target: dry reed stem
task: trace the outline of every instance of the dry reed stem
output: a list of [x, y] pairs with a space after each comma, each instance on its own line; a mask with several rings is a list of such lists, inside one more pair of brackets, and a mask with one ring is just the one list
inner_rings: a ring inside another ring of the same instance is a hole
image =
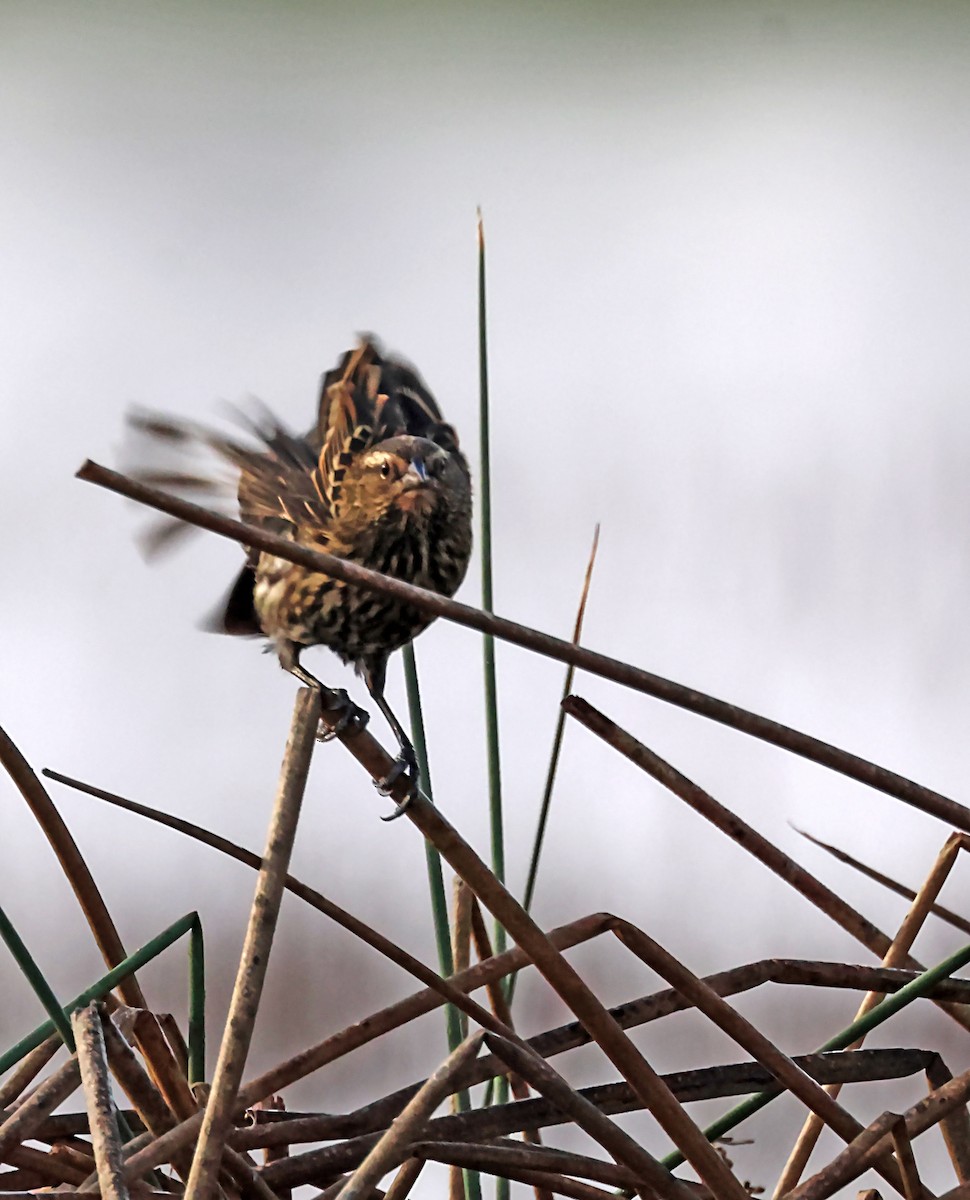
[[[231, 1143], [239, 1148], [252, 1149], [281, 1143], [329, 1140], [378, 1131], [386, 1127], [421, 1086], [417, 1084], [397, 1091], [343, 1115], [294, 1112], [277, 1121], [271, 1113], [250, 1112], [251, 1126], [233, 1131]], [[918, 1049], [892, 1049], [849, 1052], [825, 1052], [796, 1057], [795, 1061], [818, 1082], [859, 1082], [900, 1078], [926, 1071], [940, 1058], [935, 1052]], [[774, 1077], [755, 1063], [742, 1063], [666, 1073], [663, 1080], [681, 1101], [691, 1101], [744, 1094], [770, 1086]], [[610, 1083], [585, 1088], [580, 1091], [606, 1113], [631, 1112], [643, 1107], [627, 1083]], [[544, 1102], [532, 1099], [511, 1104], [489, 1106], [486, 1113], [490, 1128], [493, 1121], [509, 1122], [513, 1113], [537, 1112], [544, 1125], [557, 1123], [542, 1107]], [[513, 1122], [492, 1130], [492, 1134], [519, 1131], [528, 1125]], [[470, 1112], [455, 1121], [478, 1122], [486, 1116], [485, 1111]], [[489, 1055], [490, 1075], [503, 1072], [507, 1068]], [[477, 1141], [487, 1136], [476, 1123]], [[533, 1052], [537, 1052], [533, 1039], [524, 1044]], [[458, 1124], [447, 1137], [460, 1136]], [[467, 1088], [469, 1081], [463, 1078], [455, 1082]]]
[[[177, 1119], [162, 1095], [140, 1063], [126, 1040], [109, 1017], [103, 1019], [103, 1033], [108, 1062], [113, 1074], [132, 1105], [139, 1119], [152, 1136], [158, 1136], [175, 1126]], [[183, 1179], [187, 1179], [191, 1166], [191, 1155], [184, 1149], [172, 1156], [172, 1164]], [[133, 1152], [130, 1142], [124, 1149], [125, 1158], [130, 1157]]]
[[154, 1013], [155, 1017], [170, 1049], [180, 1074], [188, 1080], [189, 1062], [189, 1056], [188, 1047], [173, 1013]]
[[227, 1146], [223, 1150], [222, 1177], [228, 1175], [238, 1187], [242, 1196], [250, 1200], [279, 1200], [279, 1194], [268, 1186], [253, 1163], [246, 1156]]
[[[470, 912], [471, 931], [476, 953], [480, 961], [486, 961], [495, 956], [486, 923], [477, 899], [469, 892], [471, 897]], [[513, 1018], [504, 988], [499, 980], [494, 980], [485, 985], [492, 1012], [507, 1028], [514, 1028]]]
[[[788, 1056], [782, 1052], [750, 1022], [729, 1005], [662, 946], [640, 930], [626, 922], [617, 922], [614, 932], [629, 949], [682, 993], [701, 1012], [773, 1074], [779, 1085], [789, 1091], [848, 1143], [863, 1131], [863, 1126], [841, 1106]], [[897, 1164], [889, 1162], [875, 1164], [878, 1171], [898, 1190], [902, 1190], [903, 1180]]]
[[[444, 1001], [438, 993], [429, 988], [393, 1004], [283, 1061], [243, 1086], [238, 1097], [240, 1112], [266, 1095], [278, 1091], [376, 1038], [441, 1005]], [[202, 1119], [202, 1113], [197, 1113], [132, 1156], [126, 1167], [129, 1180], [151, 1167], [170, 1161], [173, 1153], [190, 1143], [197, 1135]], [[475, 964], [461, 977], [452, 977], [451, 985], [470, 990], [529, 964], [529, 958], [516, 947], [486, 963]], [[599, 917], [595, 915], [558, 928], [549, 934], [550, 940], [561, 948], [567, 948], [596, 935], [603, 928]]]
[[965, 806], [886, 769], [794, 729], [614, 659], [362, 567], [338, 557], [310, 549], [164, 493], [88, 460], [75, 476], [241, 544], [257, 548], [316, 571], [390, 595], [426, 613], [449, 620], [629, 687], [713, 720], [797, 754], [919, 808], [970, 834], [970, 811]]
[[[405, 814], [465, 881], [483, 904], [534, 962], [537, 968], [585, 1026], [613, 1064], [627, 1080], [706, 1184], [724, 1200], [748, 1200], [745, 1191], [713, 1148], [593, 992], [458, 832], [423, 795], [417, 794]], [[658, 1164], [649, 1182], [662, 1195], [670, 1195], [673, 1177]]]
[[[291, 1114], [287, 1120], [237, 1129], [231, 1135], [231, 1144], [239, 1150], [253, 1150], [280, 1143], [295, 1144], [358, 1137], [381, 1131], [402, 1108], [404, 1100], [385, 1116], [371, 1119], [371, 1106], [341, 1117], [330, 1114]], [[442, 1116], [429, 1123], [427, 1137], [443, 1140], [482, 1140], [526, 1131], [531, 1127], [559, 1126], [568, 1120], [559, 1107], [542, 1098], [534, 1098], [475, 1110], [459, 1115]], [[794, 1062], [818, 1081], [863, 1082], [907, 1077], [928, 1069], [939, 1057], [932, 1051], [893, 1049], [815, 1054], [797, 1057]], [[775, 1079], [764, 1067], [748, 1062], [669, 1073], [662, 1078], [682, 1103], [749, 1093], [771, 1086]], [[642, 1103], [627, 1083], [613, 1083], [577, 1089], [577, 1093], [607, 1116], [642, 1110]]]
[[86, 1179], [90, 1171], [78, 1167], [55, 1152], [46, 1153], [27, 1146], [9, 1147], [3, 1154], [2, 1161], [37, 1175], [43, 1181], [42, 1186], [55, 1186], [64, 1184], [81, 1185]]
[[62, 1047], [63, 1043], [59, 1035], [55, 1033], [27, 1054], [20, 1062], [0, 1088], [0, 1109], [5, 1109], [19, 1099], [40, 1072]]
[[[296, 1155], [285, 1161], [265, 1167], [262, 1175], [273, 1188], [320, 1182], [359, 1164], [378, 1141], [380, 1134], [373, 1132], [362, 1136], [351, 1137], [338, 1144]], [[491, 1108], [483, 1111], [439, 1118], [428, 1123], [424, 1133], [426, 1137], [442, 1137], [446, 1140], [468, 1136], [469, 1120], [479, 1132], [493, 1119], [502, 1110]], [[340, 1118], [322, 1117], [302, 1119], [299, 1132], [294, 1128], [295, 1122], [286, 1122], [286, 1132], [302, 1139], [317, 1141], [337, 1136]], [[612, 1130], [615, 1142], [620, 1151], [640, 1155], [635, 1160], [636, 1167], [651, 1162], [650, 1156], [631, 1141], [624, 1141], [626, 1136], [604, 1120], [602, 1124]], [[261, 1131], [239, 1130], [231, 1135], [232, 1144], [239, 1146], [266, 1143]], [[510, 1031], [508, 1042], [530, 1058], [531, 1050]], [[560, 1123], [565, 1119], [559, 1106], [549, 1118], [549, 1123]], [[277, 1137], [283, 1130], [277, 1125], [269, 1128]], [[453, 1089], [459, 1086], [457, 1076], [451, 1082]], [[915, 1069], [920, 1069], [925, 1063], [924, 1055]]]
[[[897, 1114], [884, 1114], [868, 1126], [859, 1137], [813, 1176], [787, 1194], [786, 1200], [823, 1200], [855, 1179], [871, 1166], [891, 1145], [890, 1131]], [[965, 1105], [970, 1094], [970, 1069], [926, 1095], [902, 1114], [908, 1137], [913, 1139], [940, 1122], [958, 1106]]]
[[[781, 878], [880, 958], [886, 955], [892, 940], [840, 897], [749, 825], [651, 750], [580, 697], [572, 696], [562, 703], [568, 713], [682, 800]], [[944, 1011], [966, 1030], [970, 1030], [970, 1016], [958, 1007], [940, 1004]], [[919, 971], [926, 969], [909, 954], [905, 960], [907, 967]]]
[[[6, 732], [0, 727], [0, 761], [17, 787], [48, 840], [75, 895], [102, 956], [109, 967], [116, 966], [127, 957], [127, 953], [94, 879], [70, 832], [37, 776]], [[166, 1072], [171, 1055], [166, 1046], [150, 1040], [142, 1048], [153, 1074]], [[147, 1002], [135, 975], [131, 974], [118, 983], [118, 990], [128, 1005], [147, 1009]]]
[[[970, 1115], [965, 1105], [956, 1107], [941, 1119], [941, 1128], [946, 1146], [958, 1179], [962, 1182], [970, 1182]], [[949, 1069], [937, 1054], [926, 1067], [926, 1076], [931, 1089], [938, 1089], [952, 1081], [953, 1077]]]
[[[485, 919], [477, 899], [472, 895], [471, 909], [472, 935], [477, 956], [482, 960], [493, 957], [493, 949]], [[509, 1029], [514, 1031], [514, 1025], [510, 1004], [502, 982], [495, 982], [486, 986], [492, 1011]], [[515, 1100], [524, 1101], [529, 1097], [529, 1087], [517, 1073], [509, 1071], [507, 1076], [511, 1093]], [[523, 1140], [533, 1145], [542, 1145], [539, 1129], [530, 1127], [521, 1131]], [[552, 1200], [552, 1192], [537, 1185], [534, 1189], [535, 1200]], [[594, 555], [598, 531], [594, 540]], [[589, 580], [589, 569], [587, 575], [587, 589]]]
[[[873, 990], [878, 987], [885, 992], [894, 992], [917, 977], [917, 972], [805, 960], [767, 959], [748, 964], [706, 977], [705, 982], [721, 996], [733, 995], [771, 983], [783, 985]], [[672, 988], [611, 1007], [610, 1012], [624, 1029], [641, 1026], [690, 1007], [686, 1001]], [[579, 1023], [572, 1022], [530, 1037], [529, 1044], [542, 1056], [548, 1058], [589, 1043], [589, 1035]], [[949, 979], [932, 988], [927, 996], [940, 1000], [970, 1002], [970, 981]], [[495, 1073], [488, 1059], [484, 1057], [475, 1064], [475, 1073], [463, 1081], [468, 1087]], [[617, 918], [601, 913], [604, 928]]]
[[637, 1193], [644, 1197], [661, 1196], [684, 1197], [687, 1193], [682, 1182], [665, 1171], [665, 1177], [658, 1173], [658, 1162], [642, 1146], [569, 1085], [565, 1079], [542, 1059], [522, 1045], [488, 1034], [485, 1039], [491, 1050], [571, 1119], [610, 1154], [616, 1162], [628, 1168], [634, 1177]]
[[71, 1095], [80, 1084], [80, 1070], [76, 1055], [72, 1056], [35, 1090], [32, 1096], [5, 1118], [0, 1126], [0, 1161], [8, 1148], [34, 1137], [39, 1129], [55, 1108]]
[[[452, 901], [451, 944], [453, 974], [467, 969], [471, 961], [471, 907], [474, 901], [473, 895], [460, 878], [454, 877], [452, 883]], [[451, 1167], [448, 1173], [448, 1190], [450, 1200], [465, 1200], [465, 1187], [463, 1173], [459, 1168]], [[451, 1097], [451, 1110], [456, 1113], [460, 1111], [461, 1101], [459, 1092], [455, 1091]], [[468, 1028], [467, 1017], [462, 1013], [459, 1017], [459, 1027], [463, 1036], [467, 1036]]]
[[320, 717], [320, 695], [315, 689], [301, 688], [297, 694], [263, 859], [220, 1050], [186, 1189], [186, 1200], [210, 1200], [215, 1191], [227, 1133], [231, 1127], [259, 1004], [283, 894], [287, 868], [292, 849]]
[[391, 1184], [385, 1192], [385, 1200], [406, 1200], [423, 1169], [424, 1161], [416, 1157], [410, 1157], [402, 1164]]
[[[447, 987], [439, 992], [430, 988], [413, 994], [378, 1011], [282, 1062], [245, 1085], [240, 1094], [249, 1104], [270, 1091], [277, 1091], [381, 1036], [438, 1007], [454, 993], [458, 999], [465, 1001], [465, 1010], [485, 1028], [496, 1026], [496, 1019], [481, 1006], [468, 1007], [466, 993], [532, 964], [524, 950], [516, 947], [449, 978]], [[548, 935], [550, 942], [561, 951], [599, 935], [605, 929], [605, 921], [601, 914], [594, 914], [553, 929]]]
[[113, 1074], [132, 1105], [143, 1125], [155, 1136], [173, 1127], [176, 1120], [169, 1107], [138, 1060], [128, 1043], [108, 1017], [103, 1022], [103, 1034], [108, 1061]]
[[[820, 962], [811, 960], [766, 959], [705, 977], [705, 982], [721, 996], [733, 995], [769, 983], [798, 986], [813, 986], [893, 992], [915, 979], [918, 973], [907, 970], [885, 970], [879, 967]], [[689, 1005], [673, 988], [614, 1006], [609, 1011], [624, 1029], [639, 1026], [686, 1009]], [[583, 1026], [576, 1021], [528, 1038], [529, 1045], [545, 1059], [589, 1043], [591, 1039]], [[936, 984], [927, 995], [934, 999], [970, 1003], [970, 982], [951, 979]], [[384, 1104], [389, 1108], [388, 1120], [417, 1088], [418, 1082], [369, 1104], [357, 1112], [377, 1113]], [[501, 1072], [500, 1067], [487, 1055], [475, 1061], [462, 1084], [469, 1087]], [[604, 932], [616, 918], [608, 914], [596, 914]]]
[[193, 1115], [198, 1108], [185, 1075], [180, 1069], [178, 1060], [172, 1051], [155, 1014], [145, 1009], [135, 1011], [131, 1024], [132, 1037], [144, 1056], [151, 1078], [177, 1119], [185, 1119]]
[[[106, 964], [112, 969], [127, 957], [127, 953], [92, 875], [69, 830], [31, 767], [4, 730], [0, 727], [0, 762], [13, 780], [48, 840], [76, 897]], [[130, 975], [117, 985], [126, 1003], [138, 1007], [149, 1007], [135, 975]]]
[[[806, 840], [827, 852], [839, 861], [897, 894], [911, 901], [916, 898], [916, 891], [867, 865], [839, 848], [816, 837], [792, 824], [793, 829]], [[931, 911], [947, 923], [965, 933], [970, 934], [970, 921], [939, 904], [933, 904]]]
[[475, 1033], [464, 1040], [429, 1078], [418, 1094], [414, 1097], [370, 1151], [339, 1193], [339, 1200], [363, 1200], [387, 1172], [396, 1168], [410, 1156], [410, 1146], [444, 1098], [453, 1092], [453, 1079], [465, 1064], [479, 1053], [483, 1034]]
[[379, 1140], [385, 1130], [363, 1136], [346, 1139], [336, 1144], [301, 1153], [263, 1168], [260, 1174], [273, 1190], [283, 1187], [296, 1187], [306, 1184], [327, 1187], [345, 1172], [356, 1170]]
[[[290, 1147], [288, 1143], [282, 1142], [264, 1148], [263, 1155], [264, 1165], [290, 1157]], [[252, 1111], [268, 1111], [276, 1113], [286, 1113], [285, 1099], [281, 1096], [270, 1096], [254, 1105]], [[279, 1200], [291, 1200], [292, 1192], [288, 1189], [282, 1189], [278, 1192]]]
[[[288, 874], [285, 883], [286, 889], [354, 935], [436, 992], [442, 1001], [450, 1002], [484, 1027], [488, 1027], [489, 1018], [486, 1010], [471, 1000], [450, 980], [446, 980], [395, 943], [312, 888]], [[46, 776], [71, 788], [147, 818], [193, 838], [256, 870], [261, 867], [260, 857], [223, 837], [192, 823], [45, 768]], [[519, 952], [523, 965], [530, 965], [529, 961]], [[506, 974], [519, 968], [509, 967]], [[191, 1116], [191, 1110], [183, 1115]]]
[[906, 1130], [905, 1121], [900, 1117], [894, 1125], [891, 1131], [891, 1136], [895, 1153], [901, 1169], [904, 1186], [904, 1195], [907, 1200], [923, 1200], [925, 1193], [919, 1174], [911, 1143]]
[[504, 1175], [503, 1167], [510, 1166], [524, 1169], [553, 1171], [628, 1190], [637, 1188], [640, 1182], [636, 1174], [628, 1168], [582, 1155], [545, 1147], [532, 1147], [522, 1143], [516, 1145], [484, 1143], [418, 1142], [413, 1146], [413, 1152], [428, 1160], [496, 1175]]
[[110, 1078], [100, 1017], [97, 1005], [93, 1003], [72, 1013], [71, 1019], [82, 1083], [86, 1099], [92, 1143], [97, 1172], [97, 1184], [103, 1200], [128, 1200], [128, 1190], [122, 1169], [122, 1147], [111, 1097]]
[[540, 1191], [568, 1197], [572, 1200], [617, 1200], [616, 1193], [574, 1180], [556, 1173], [506, 1167], [501, 1174], [512, 1182], [520, 1182]]
[[[956, 833], [950, 835], [940, 852], [927, 878], [910, 908], [882, 961], [883, 967], [894, 968], [905, 960], [930, 912], [955, 861], [960, 848], [965, 846], [964, 835]], [[821, 1132], [822, 1124], [817, 1114], [811, 1112], [805, 1122], [776, 1186], [774, 1196], [776, 1200], [796, 1186], [804, 1171]], [[852, 1021], [858, 1020], [878, 1004], [884, 996], [882, 992], [870, 990], [864, 997]], [[826, 1090], [833, 1099], [839, 1094], [841, 1085], [833, 1085]], [[846, 1049], [860, 1047], [864, 1042], [863, 1036]]]
[[[85, 1112], [62, 1113], [48, 1117], [35, 1131], [33, 1139], [50, 1143], [69, 1138], [81, 1138], [87, 1135], [89, 1131], [86, 1111]], [[123, 1110], [126, 1119], [131, 1127], [137, 1127], [141, 1121], [133, 1109]]]

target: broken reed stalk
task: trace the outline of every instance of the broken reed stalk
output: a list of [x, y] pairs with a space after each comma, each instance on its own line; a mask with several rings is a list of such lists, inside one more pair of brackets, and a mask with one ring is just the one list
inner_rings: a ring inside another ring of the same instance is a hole
[[[882, 961], [883, 968], [898, 967], [906, 959], [918, 933], [924, 924], [955, 861], [960, 848], [966, 845], [964, 835], [952, 834], [945, 843], [924, 884], [909, 910]], [[806, 1120], [775, 1188], [774, 1200], [778, 1199], [797, 1185], [821, 1133], [822, 1124], [817, 1114], [811, 1113]], [[883, 997], [883, 992], [869, 991], [864, 997], [853, 1019], [858, 1020], [873, 1008]], [[833, 1099], [839, 1094], [840, 1084], [827, 1089]], [[860, 1038], [852, 1047], [861, 1046], [864, 1040]]]
[[[861, 1175], [883, 1154], [892, 1147], [891, 1132], [899, 1116], [894, 1113], [884, 1113], [867, 1127], [857, 1138], [815, 1175], [787, 1194], [786, 1200], [823, 1200]], [[966, 1104], [970, 1093], [970, 1069], [925, 1096], [902, 1115], [908, 1138], [912, 1140], [944, 1119], [949, 1113]]]
[[96, 1003], [92, 1003], [85, 1008], [76, 1010], [72, 1015], [72, 1024], [77, 1045], [77, 1056], [82, 1084], [86, 1099], [94, 1156], [97, 1168], [97, 1185], [103, 1200], [128, 1200], [128, 1190], [122, 1167], [122, 1148], [115, 1111], [111, 1097], [110, 1078], [100, 1016]]
[[472, 628], [693, 712], [790, 751], [905, 802], [970, 834], [970, 811], [964, 805], [853, 754], [774, 721], [620, 661], [365, 568], [335, 556], [310, 549], [170, 495], [88, 460], [78, 469], [77, 477], [198, 527], [311, 569], [394, 597], [424, 612]]
[[[940, 1124], [945, 1146], [952, 1162], [957, 1178], [962, 1185], [970, 1181], [970, 1113], [964, 1104], [956, 1107], [942, 1117]], [[925, 1073], [928, 1084], [932, 1090], [937, 1090], [952, 1082], [954, 1077], [942, 1059], [937, 1055], [927, 1065]]]
[[301, 688], [297, 695], [257, 886], [223, 1037], [186, 1189], [186, 1200], [209, 1200], [214, 1193], [227, 1135], [231, 1125], [263, 987], [312, 754], [320, 719], [320, 695], [316, 689]]
[[[898, 895], [911, 901], [916, 898], [916, 891], [867, 865], [832, 844], [828, 843], [793, 825], [796, 832], [808, 841], [824, 850], [836, 859]], [[934, 904], [931, 909], [932, 913], [961, 932], [970, 934], [970, 922], [942, 905]]]

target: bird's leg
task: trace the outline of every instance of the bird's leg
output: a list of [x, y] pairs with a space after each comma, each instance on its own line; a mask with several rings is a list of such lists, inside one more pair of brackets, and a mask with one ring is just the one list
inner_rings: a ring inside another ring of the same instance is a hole
[[386, 658], [377, 665], [365, 665], [363, 675], [369, 692], [387, 721], [399, 744], [399, 754], [386, 776], [374, 784], [383, 795], [389, 795], [398, 779], [405, 774], [409, 774], [409, 788], [405, 799], [398, 804], [393, 812], [382, 820], [387, 821], [394, 820], [404, 813], [419, 788], [420, 776], [415, 750], [409, 737], [384, 697]]
[[369, 714], [355, 705], [345, 689], [330, 689], [301, 666], [299, 659], [303, 646], [287, 640], [278, 647], [279, 660], [284, 669], [292, 674], [306, 686], [316, 689], [320, 696], [322, 709], [329, 713], [341, 713], [334, 726], [325, 726], [322, 732], [317, 735], [319, 741], [328, 741], [346, 732], [360, 732], [367, 725]]

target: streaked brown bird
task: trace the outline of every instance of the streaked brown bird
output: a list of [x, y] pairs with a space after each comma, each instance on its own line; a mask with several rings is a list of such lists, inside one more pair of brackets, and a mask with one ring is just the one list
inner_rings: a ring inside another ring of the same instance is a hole
[[[238, 509], [245, 522], [447, 596], [454, 594], [465, 574], [471, 550], [471, 476], [453, 427], [445, 422], [436, 401], [413, 367], [383, 354], [374, 339], [367, 337], [323, 377], [317, 424], [303, 437], [293, 435], [265, 410], [250, 426], [260, 445], [253, 447], [197, 426], [151, 415], [132, 416], [135, 426], [171, 443], [203, 442], [238, 470]], [[228, 634], [269, 638], [283, 667], [305, 683], [320, 689], [326, 709], [344, 709], [337, 731], [365, 724], [367, 717], [343, 692], [328, 690], [300, 664], [302, 650], [323, 644], [354, 666], [398, 739], [400, 754], [381, 786], [386, 792], [405, 771], [417, 787], [418, 773], [413, 744], [383, 696], [388, 657], [427, 628], [433, 618], [389, 596], [349, 584], [251, 548], [213, 627]], [[143, 478], [174, 487], [198, 488], [211, 482], [184, 472], [141, 472]]]

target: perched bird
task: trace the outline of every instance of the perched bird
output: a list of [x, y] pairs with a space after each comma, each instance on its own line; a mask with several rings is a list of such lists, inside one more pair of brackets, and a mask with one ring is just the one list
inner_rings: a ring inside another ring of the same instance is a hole
[[[383, 354], [374, 339], [367, 337], [323, 377], [317, 422], [304, 436], [294, 436], [266, 411], [249, 424], [259, 443], [254, 447], [194, 425], [151, 415], [132, 416], [138, 428], [166, 441], [205, 443], [238, 471], [238, 508], [242, 521], [450, 597], [463, 580], [471, 551], [471, 476], [453, 427], [445, 422], [433, 396], [413, 368]], [[338, 732], [368, 719], [343, 692], [329, 691], [301, 665], [301, 653], [308, 646], [324, 645], [355, 666], [398, 740], [400, 753], [391, 772], [379, 785], [386, 792], [405, 771], [417, 787], [417, 766], [412, 743], [383, 696], [388, 657], [424, 630], [433, 618], [392, 597], [312, 571], [256, 549], [248, 549], [246, 561], [212, 627], [231, 635], [264, 635], [275, 648], [282, 666], [308, 685], [319, 687], [326, 709], [344, 709]], [[174, 487], [199, 488], [209, 481], [183, 472], [142, 472], [142, 477]]]

